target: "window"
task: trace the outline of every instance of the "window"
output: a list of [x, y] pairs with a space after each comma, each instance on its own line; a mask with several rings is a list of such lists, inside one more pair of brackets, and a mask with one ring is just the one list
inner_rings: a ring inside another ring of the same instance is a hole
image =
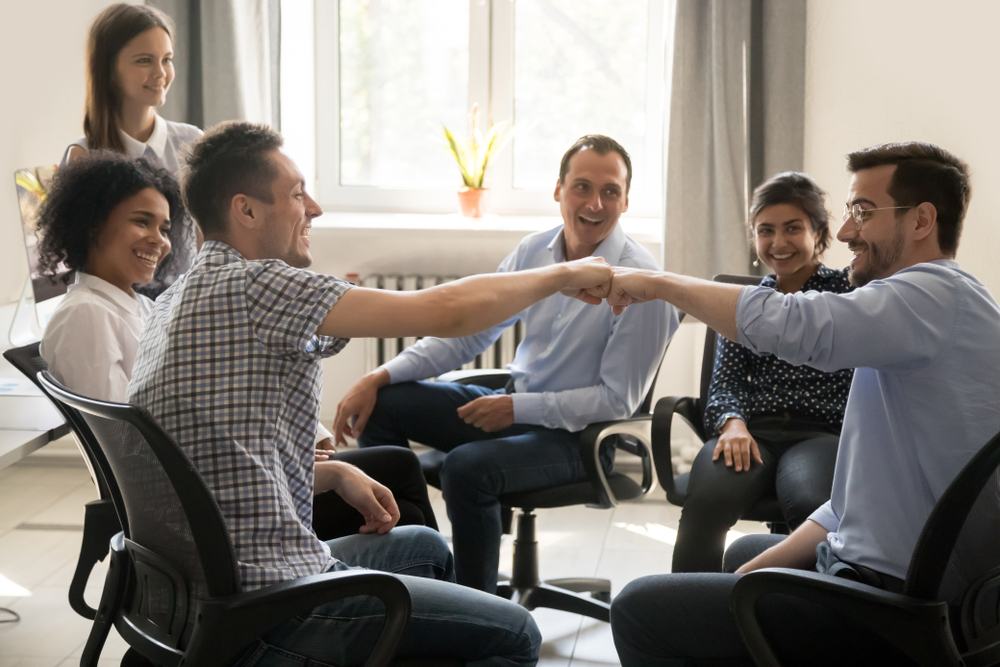
[[[665, 22], [668, 0], [416, 0], [282, 0], [282, 128], [293, 154], [315, 146], [315, 193], [326, 210], [453, 213], [456, 209], [455, 191], [461, 184], [455, 164], [437, 141], [442, 122], [457, 133], [468, 134], [468, 109], [478, 103], [481, 122], [512, 120], [518, 134], [495, 158], [488, 174], [492, 213], [542, 215], [554, 213], [552, 198], [560, 157], [573, 140], [586, 133], [603, 133], [618, 139], [632, 155], [634, 173], [630, 201], [630, 214], [657, 217], [661, 209], [664, 99]], [[308, 88], [315, 90], [314, 117], [304, 108], [311, 104]]]

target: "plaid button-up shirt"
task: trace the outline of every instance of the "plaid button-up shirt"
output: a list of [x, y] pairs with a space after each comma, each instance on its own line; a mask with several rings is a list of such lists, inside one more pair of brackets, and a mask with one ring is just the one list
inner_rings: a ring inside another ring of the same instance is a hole
[[219, 505], [234, 542], [244, 590], [326, 571], [334, 562], [327, 545], [317, 538], [312, 528], [314, 473], [313, 447], [321, 392], [321, 358], [338, 353], [349, 340], [316, 335], [317, 328], [350, 285], [335, 278], [293, 268], [278, 260], [248, 261], [224, 242], [205, 242], [191, 269], [158, 298], [140, 340], [140, 348], [129, 387], [130, 402], [144, 406], [177, 441], [199, 471]]

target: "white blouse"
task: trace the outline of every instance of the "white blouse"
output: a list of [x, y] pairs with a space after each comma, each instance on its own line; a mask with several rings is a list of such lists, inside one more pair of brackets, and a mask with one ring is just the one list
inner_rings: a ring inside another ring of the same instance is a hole
[[70, 389], [93, 398], [117, 402], [127, 402], [127, 390], [138, 347], [139, 335], [154, 303], [144, 295], [131, 296], [117, 287], [98, 277], [78, 271], [75, 284], [71, 285], [64, 300], [53, 314], [44, 332], [40, 350], [53, 375]]

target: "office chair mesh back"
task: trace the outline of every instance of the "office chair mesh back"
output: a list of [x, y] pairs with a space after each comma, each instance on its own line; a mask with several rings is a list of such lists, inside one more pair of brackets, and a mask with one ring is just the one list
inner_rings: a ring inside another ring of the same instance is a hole
[[[193, 627], [195, 601], [214, 595], [238, 592], [238, 578], [234, 554], [217, 507], [205, 507], [201, 509], [217, 518], [228, 546], [229, 563], [221, 563], [224, 572], [208, 572], [197, 546], [196, 536], [183, 503], [174, 488], [189, 489], [197, 477], [197, 473], [173, 442], [164, 437], [155, 453], [147, 440], [133, 424], [84, 412], [84, 416], [98, 440], [110, 464], [125, 504], [131, 543], [129, 550], [136, 567], [136, 578], [140, 583], [132, 599], [131, 618], [148, 634], [156, 637], [160, 629], [167, 629], [175, 647], [184, 646]], [[165, 468], [179, 464], [187, 465], [191, 478], [186, 486], [172, 481]], [[212, 575], [222, 575], [221, 579], [230, 581], [236, 576], [235, 586], [224, 585], [213, 592]], [[162, 461], [164, 454], [182, 457], [183, 461]], [[198, 478], [196, 483], [205, 488]]]
[[1000, 467], [993, 473], [976, 499], [965, 521], [944, 572], [937, 597], [954, 605], [961, 604], [965, 594], [975, 582], [988, 573], [1000, 567]]

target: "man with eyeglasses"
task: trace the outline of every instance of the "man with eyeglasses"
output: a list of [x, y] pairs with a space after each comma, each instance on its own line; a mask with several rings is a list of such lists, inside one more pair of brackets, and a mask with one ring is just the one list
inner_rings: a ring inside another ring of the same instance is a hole
[[[785, 295], [766, 288], [728, 286], [676, 275], [616, 269], [608, 302], [618, 310], [630, 304], [662, 298], [759, 354], [771, 353], [788, 362], [828, 371], [856, 367], [846, 410], [831, 499], [788, 537], [765, 535], [742, 537], [726, 554], [725, 574], [682, 574], [647, 577], [631, 582], [612, 604], [612, 629], [623, 666], [674, 665], [692, 658], [740, 661], [749, 659], [728, 605], [737, 575], [766, 567], [789, 567], [848, 577], [894, 592], [901, 591], [916, 542], [932, 508], [961, 469], [1000, 428], [1000, 307], [983, 284], [959, 268], [955, 256], [971, 192], [966, 164], [949, 152], [930, 144], [911, 142], [876, 146], [847, 155], [851, 181], [839, 238], [854, 253], [849, 276], [858, 289], [848, 294], [806, 292]], [[850, 656], [864, 655], [876, 664], [897, 664], [902, 655], [858, 627], [815, 605], [771, 595], [762, 619], [767, 633], [802, 664], [849, 664]]]

